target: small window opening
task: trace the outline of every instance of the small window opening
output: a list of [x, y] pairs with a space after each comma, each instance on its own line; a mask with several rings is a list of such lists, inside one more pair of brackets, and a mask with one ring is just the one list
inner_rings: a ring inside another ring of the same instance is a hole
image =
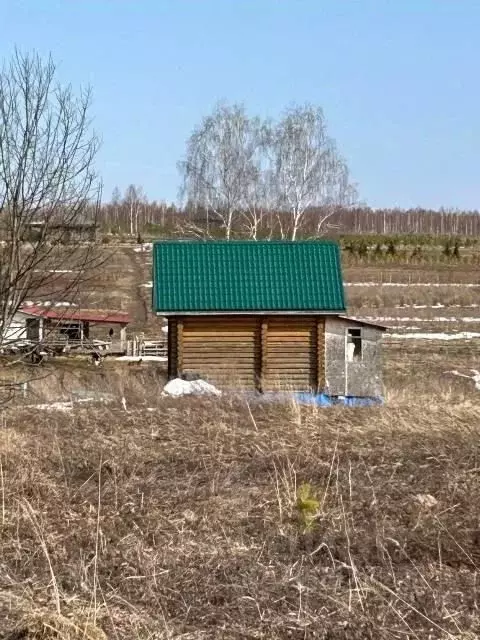
[[351, 362], [362, 361], [362, 342], [361, 329], [357, 329], [349, 328], [347, 331], [347, 361]]

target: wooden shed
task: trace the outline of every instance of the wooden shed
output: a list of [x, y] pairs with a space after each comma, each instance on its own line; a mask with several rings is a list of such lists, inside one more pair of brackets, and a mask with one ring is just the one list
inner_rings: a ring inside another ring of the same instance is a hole
[[379, 341], [384, 327], [345, 317], [345, 303], [339, 249], [337, 243], [324, 241], [259, 241], [160, 241], [153, 245], [153, 309], [156, 314], [168, 318], [168, 378], [195, 374], [221, 387], [268, 391], [282, 390], [328, 392], [338, 395], [376, 396], [381, 394], [379, 363]]
[[121, 311], [79, 308], [75, 306], [42, 306], [38, 304], [24, 304], [15, 315], [2, 338], [3, 343], [14, 345], [22, 342], [33, 343], [41, 343], [47, 345], [61, 347], [68, 346], [79, 350], [83, 348], [90, 350], [93, 346], [103, 344], [113, 350], [122, 352], [126, 350], [126, 328], [130, 320], [129, 314]]

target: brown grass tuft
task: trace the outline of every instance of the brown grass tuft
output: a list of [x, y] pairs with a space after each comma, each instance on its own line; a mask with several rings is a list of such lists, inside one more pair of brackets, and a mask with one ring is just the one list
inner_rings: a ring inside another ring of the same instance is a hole
[[37, 610], [26, 615], [17, 628], [9, 635], [9, 640], [107, 640], [107, 637], [103, 631], [96, 626], [87, 621], [66, 617], [60, 614], [51, 612], [47, 610]]

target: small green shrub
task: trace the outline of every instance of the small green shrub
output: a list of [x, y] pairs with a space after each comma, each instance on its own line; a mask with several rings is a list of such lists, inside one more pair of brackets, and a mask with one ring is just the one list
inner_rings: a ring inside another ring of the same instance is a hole
[[460, 244], [458, 240], [459, 239], [455, 240], [454, 249], [453, 247], [452, 256], [456, 259], [460, 259]]
[[388, 244], [387, 245], [387, 249], [386, 254], [389, 256], [395, 256], [397, 252], [396, 249], [396, 244], [394, 240], [389, 240]]
[[312, 529], [320, 507], [320, 503], [312, 487], [309, 483], [302, 483], [297, 490], [297, 498], [296, 505], [299, 521], [305, 531], [309, 531]]

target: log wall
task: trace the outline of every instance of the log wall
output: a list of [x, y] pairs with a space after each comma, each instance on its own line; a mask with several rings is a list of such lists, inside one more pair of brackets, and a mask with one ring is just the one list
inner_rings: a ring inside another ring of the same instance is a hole
[[325, 377], [325, 322], [322, 316], [250, 316], [232, 315], [228, 316], [186, 316], [169, 319], [169, 378], [183, 374], [195, 374], [219, 386], [264, 391], [280, 390], [315, 391], [323, 388]]

